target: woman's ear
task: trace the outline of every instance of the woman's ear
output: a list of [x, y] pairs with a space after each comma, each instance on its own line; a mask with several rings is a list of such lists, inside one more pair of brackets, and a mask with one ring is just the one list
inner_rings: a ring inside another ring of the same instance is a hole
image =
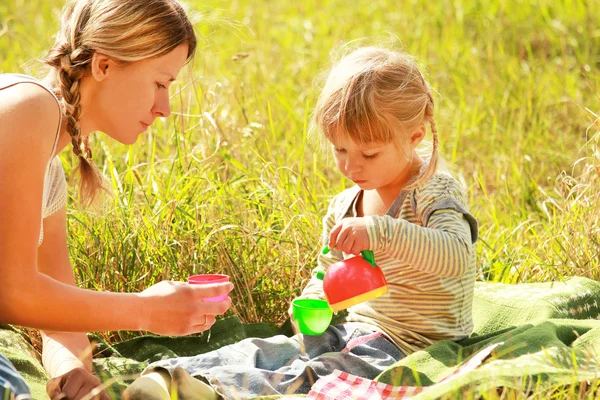
[[92, 57], [91, 66], [91, 74], [93, 78], [97, 81], [101, 81], [105, 79], [108, 75], [109, 71], [109, 67], [114, 65], [114, 61], [107, 56], [101, 53], [95, 52]]
[[426, 133], [426, 128], [424, 124], [422, 124], [412, 133], [410, 142], [413, 148], [416, 148], [424, 138]]

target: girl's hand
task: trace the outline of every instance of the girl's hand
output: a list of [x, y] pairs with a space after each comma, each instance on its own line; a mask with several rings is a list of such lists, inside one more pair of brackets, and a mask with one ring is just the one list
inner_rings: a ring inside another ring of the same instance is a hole
[[356, 217], [354, 218], [345, 218], [333, 228], [330, 234], [329, 248], [339, 250], [347, 254], [359, 255], [362, 250], [369, 250], [369, 240], [365, 218]]
[[194, 285], [183, 282], [167, 281], [162, 281], [141, 292], [139, 296], [144, 300], [142, 312], [142, 325], [140, 329], [163, 335], [179, 336], [206, 331], [215, 323], [215, 316], [225, 313], [231, 305], [231, 300], [228, 296], [224, 301], [216, 302], [204, 302], [203, 299], [227, 294], [234, 288], [230, 282], [205, 285]]
[[[48, 396], [53, 400], [61, 399], [68, 400], [78, 400], [86, 396], [95, 388], [101, 385], [100, 379], [83, 368], [76, 368], [62, 375], [51, 379], [47, 384], [46, 388]], [[104, 390], [96, 395], [88, 398], [96, 400], [111, 400]]]
[[291, 302], [288, 311], [288, 315], [289, 315], [292, 328], [294, 334], [298, 334], [300, 332], [299, 329], [298, 325], [294, 319], [293, 316], [293, 302]]

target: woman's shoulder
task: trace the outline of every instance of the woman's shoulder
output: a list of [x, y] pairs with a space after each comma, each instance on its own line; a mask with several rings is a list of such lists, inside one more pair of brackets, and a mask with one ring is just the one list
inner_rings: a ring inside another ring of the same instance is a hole
[[33, 155], [38, 147], [41, 155], [46, 157], [50, 155], [48, 149], [52, 149], [56, 136], [61, 117], [60, 106], [52, 93], [37, 81], [23, 78], [16, 83], [4, 86], [0, 91], [0, 143], [7, 151], [27, 149], [27, 154]]
[[49, 112], [59, 115], [60, 108], [56, 98], [44, 84], [31, 77], [25, 75], [11, 74], [0, 74], [0, 100], [6, 109], [5, 112], [19, 112], [44, 113]]

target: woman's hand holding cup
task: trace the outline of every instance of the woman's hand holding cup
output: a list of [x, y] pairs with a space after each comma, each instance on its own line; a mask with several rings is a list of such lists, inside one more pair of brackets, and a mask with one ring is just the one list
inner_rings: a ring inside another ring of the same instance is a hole
[[214, 324], [216, 315], [224, 314], [231, 305], [231, 300], [228, 295], [234, 285], [228, 282], [201, 284], [189, 284], [184, 282], [168, 281], [162, 281], [145, 290], [138, 295], [142, 300], [142, 305], [140, 311], [142, 317], [140, 329], [163, 335], [179, 336], [206, 331]]

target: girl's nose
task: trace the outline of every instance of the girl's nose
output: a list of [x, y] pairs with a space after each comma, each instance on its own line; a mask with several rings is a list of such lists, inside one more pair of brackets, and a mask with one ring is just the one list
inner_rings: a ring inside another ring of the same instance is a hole
[[361, 164], [355, 160], [350, 157], [349, 156], [346, 160], [345, 164], [345, 168], [347, 172], [356, 172], [361, 170], [362, 168]]

